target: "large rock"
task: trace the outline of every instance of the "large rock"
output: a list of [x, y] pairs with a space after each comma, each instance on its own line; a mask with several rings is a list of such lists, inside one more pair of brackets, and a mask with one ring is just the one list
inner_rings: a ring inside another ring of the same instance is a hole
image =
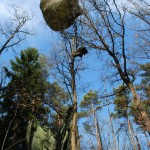
[[68, 28], [73, 24], [76, 18], [80, 15], [81, 15], [81, 10], [78, 4], [78, 0], [41, 0], [40, 7], [42, 11], [44, 18], [46, 22], [49, 26], [52, 29], [56, 31], [60, 31]]
[[27, 127], [26, 134], [27, 144], [28, 150], [54, 150], [56, 149], [55, 145], [56, 147], [56, 141], [53, 134], [50, 129], [48, 130], [49, 129], [44, 129], [40, 126], [32, 122], [29, 122], [29, 123]]

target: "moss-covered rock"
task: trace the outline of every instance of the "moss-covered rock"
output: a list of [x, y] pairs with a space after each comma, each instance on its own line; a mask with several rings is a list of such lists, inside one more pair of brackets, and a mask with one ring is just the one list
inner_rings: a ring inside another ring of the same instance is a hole
[[80, 15], [81, 15], [81, 10], [78, 4], [78, 0], [41, 0], [40, 7], [42, 11], [44, 18], [46, 22], [51, 29], [55, 31], [60, 31], [69, 28], [74, 22], [76, 18]]

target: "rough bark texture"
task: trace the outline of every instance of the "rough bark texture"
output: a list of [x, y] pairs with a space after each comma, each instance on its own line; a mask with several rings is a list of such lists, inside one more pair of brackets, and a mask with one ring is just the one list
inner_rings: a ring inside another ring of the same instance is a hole
[[128, 86], [133, 96], [135, 105], [137, 106], [135, 107], [137, 114], [136, 113], [137, 117], [135, 118], [137, 121], [137, 123], [139, 123], [143, 129], [143, 130], [147, 130], [150, 134], [150, 117], [149, 119], [148, 115], [145, 110], [144, 111], [141, 105], [140, 100], [138, 98], [137, 93], [132, 83], [129, 83]]
[[80, 15], [81, 15], [81, 11], [79, 6], [78, 4], [78, 0], [41, 0], [40, 7], [42, 11], [44, 18], [46, 22], [51, 29], [55, 31], [60, 31], [69, 28], [74, 22], [76, 18]]
[[128, 128], [131, 142], [133, 146], [133, 149], [136, 150], [136, 146], [133, 135], [130, 121], [128, 118]]
[[76, 126], [77, 122], [77, 114], [75, 113], [73, 117], [71, 131], [71, 144], [72, 150], [77, 150], [77, 130]]
[[73, 99], [74, 111], [73, 118], [71, 126], [71, 149], [73, 150], [77, 150], [77, 144], [78, 146], [77, 142], [78, 136], [77, 121], [77, 101], [76, 86], [75, 75], [74, 64], [75, 58], [73, 54], [74, 54], [74, 40], [73, 42], [72, 51], [71, 66], [71, 73], [72, 83], [71, 88], [72, 86]]
[[98, 149], [99, 150], [103, 150], [101, 139], [100, 135], [100, 131], [99, 128], [98, 123], [95, 112], [93, 105], [92, 107], [94, 120], [94, 123], [96, 131], [96, 135], [97, 143], [98, 147], [97, 145]]
[[117, 148], [116, 143], [116, 138], [114, 129], [112, 121], [111, 113], [110, 113], [109, 109], [108, 109], [110, 120], [110, 124], [113, 138], [114, 144], [114, 150], [118, 149]]

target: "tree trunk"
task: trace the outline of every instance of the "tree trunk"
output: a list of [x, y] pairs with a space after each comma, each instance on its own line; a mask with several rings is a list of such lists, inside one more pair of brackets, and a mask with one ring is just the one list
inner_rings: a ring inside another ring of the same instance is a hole
[[150, 142], [145, 131], [144, 130], [145, 139], [146, 137], [148, 147], [150, 147]]
[[101, 139], [100, 135], [100, 131], [99, 128], [98, 123], [95, 112], [93, 105], [92, 106], [92, 110], [94, 119], [94, 123], [96, 131], [96, 135], [97, 143], [98, 147], [97, 145], [98, 149], [99, 150], [103, 150]]
[[71, 131], [71, 144], [72, 150], [77, 150], [77, 127], [76, 129], [77, 121], [77, 113], [74, 113], [72, 122]]
[[110, 122], [112, 133], [114, 144], [114, 150], [118, 149], [116, 147], [116, 139], [114, 130], [112, 122], [112, 118], [111, 118], [109, 109], [108, 109], [110, 120]]
[[144, 111], [142, 107], [141, 109], [140, 100], [138, 98], [137, 93], [133, 85], [131, 84], [133, 83], [129, 83], [128, 86], [130, 89], [130, 90], [132, 93], [134, 99], [134, 103], [137, 105], [136, 108], [138, 110], [136, 110], [138, 113], [137, 119], [139, 124], [140, 124], [143, 129], [143, 130], [147, 130], [150, 134], [150, 120], [148, 116], [148, 115], [145, 110]]
[[72, 86], [73, 99], [74, 111], [73, 118], [71, 126], [71, 149], [73, 150], [77, 150], [77, 143], [78, 135], [77, 120], [77, 101], [76, 86], [75, 76], [74, 63], [74, 54], [73, 56], [74, 52], [74, 40], [73, 38], [72, 51], [71, 66], [71, 73], [72, 83], [71, 88]]
[[[116, 66], [117, 69], [123, 82], [125, 83], [130, 90], [133, 96], [133, 101], [136, 106], [135, 108], [138, 113], [139, 114], [135, 114], [138, 115], [136, 119], [138, 119], [138, 123], [141, 125], [142, 125], [143, 130], [147, 130], [150, 134], [150, 120], [148, 116], [148, 115], [145, 110], [141, 109], [140, 100], [139, 101], [138, 97], [135, 87], [134, 87], [132, 82], [129, 77], [129, 76], [126, 72], [126, 67], [124, 71], [123, 71], [119, 61], [115, 54], [108, 48], [108, 50], [107, 51], [110, 56], [114, 59]], [[124, 58], [125, 60], [127, 59], [125, 58]]]
[[133, 135], [132, 130], [131, 124], [129, 118], [128, 119], [128, 128], [131, 142], [133, 146], [133, 149], [136, 150], [137, 150], [136, 147], [136, 146]]
[[77, 130], [77, 138], [78, 136], [77, 141], [77, 149], [80, 150], [80, 138], [78, 130], [78, 127]]
[[[134, 132], [131, 122], [130, 122], [130, 125], [131, 125], [131, 129], [135, 138], [137, 145], [138, 150], [141, 150], [141, 146], [140, 146], [139, 140], [136, 133]], [[130, 121], [130, 120], [129, 120]]]
[[138, 98], [137, 93], [132, 83], [127, 83], [127, 85], [129, 88], [133, 96], [134, 102], [135, 104], [139, 105], [139, 101], [140, 102]]

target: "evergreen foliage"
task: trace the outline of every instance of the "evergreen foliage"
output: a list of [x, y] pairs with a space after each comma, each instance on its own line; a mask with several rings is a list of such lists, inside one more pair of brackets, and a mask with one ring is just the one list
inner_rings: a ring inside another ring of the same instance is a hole
[[100, 102], [98, 98], [98, 93], [99, 92], [95, 91], [90, 90], [83, 98], [83, 99], [80, 104], [80, 107], [83, 109], [91, 109], [92, 105], [95, 106], [97, 106]]
[[12, 150], [21, 149], [19, 150], [26, 149], [25, 141], [26, 129], [29, 120], [32, 120], [40, 122], [40, 124], [44, 124], [48, 121], [47, 120], [45, 115], [48, 113], [48, 109], [44, 106], [43, 102], [45, 94], [47, 90], [48, 84], [47, 80], [43, 74], [44, 73], [45, 75], [46, 71], [45, 69], [43, 72], [41, 64], [39, 60], [39, 55], [38, 50], [37, 50], [33, 48], [30, 48], [26, 50], [20, 52], [20, 57], [16, 57], [15, 61], [12, 60], [10, 61], [11, 65], [11, 71], [7, 68], [5, 68], [6, 77], [10, 80], [6, 86], [6, 87], [2, 88], [1, 104], [2, 106], [2, 115], [1, 117], [3, 124], [0, 129], [4, 132], [3, 133], [1, 138], [4, 139], [5, 136], [6, 138], [5, 142], [2, 140], [0, 145], [4, 144], [6, 149], [9, 145], [13, 145]]
[[[114, 109], [116, 113], [114, 113], [111, 115], [115, 118], [126, 117], [124, 118], [128, 117], [129, 113], [129, 110], [128, 109], [131, 103], [130, 97], [130, 93], [129, 89], [124, 87], [124, 85], [120, 85], [117, 90], [116, 88], [114, 91], [119, 93], [116, 94], [115, 97], [114, 101], [115, 107]], [[119, 90], [121, 92], [118, 92]]]
[[[90, 90], [86, 95], [85, 94], [80, 104], [81, 112], [79, 112], [79, 118], [88, 117], [90, 116], [91, 119], [91, 116], [93, 120], [93, 112], [95, 113], [96, 112], [96, 108], [100, 105], [100, 100], [98, 98], [98, 93], [99, 92], [95, 91]], [[84, 121], [83, 124], [85, 131], [91, 134], [93, 134], [93, 128], [92, 130], [93, 126], [92, 128], [93, 124], [93, 121], [92, 122], [88, 121]]]

